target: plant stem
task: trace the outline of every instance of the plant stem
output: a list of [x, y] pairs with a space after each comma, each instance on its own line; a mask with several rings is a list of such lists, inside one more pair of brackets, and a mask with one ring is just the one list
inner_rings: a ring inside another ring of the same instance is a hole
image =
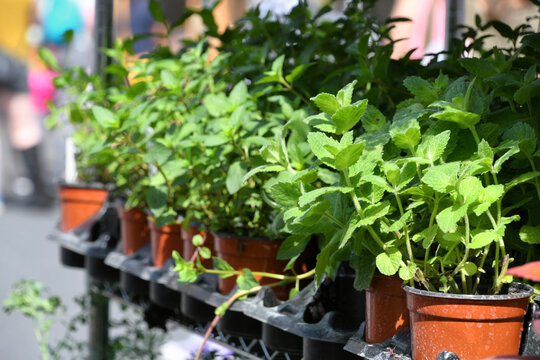
[[288, 90], [299, 98], [306, 104], [311, 107], [313, 107], [313, 106], [310, 101], [301, 94], [296, 90], [283, 78], [281, 78], [280, 81], [281, 84]]
[[[464, 255], [462, 259], [458, 264], [452, 273], [452, 277], [454, 277], [462, 268], [466, 262], [468, 258], [469, 254], [470, 230], [470, 226], [468, 216], [466, 213], [464, 217], [465, 223], [465, 251]], [[464, 288], [464, 292], [466, 292], [466, 285], [464, 282], [462, 285]]]
[[[414, 256], [412, 250], [411, 242], [410, 241], [408, 227], [406, 223], [404, 225], [406, 246], [409, 258], [411, 262], [415, 262]], [[394, 192], [395, 197], [397, 201], [401, 216], [402, 216], [403, 218], [404, 214], [403, 206], [398, 193]]]

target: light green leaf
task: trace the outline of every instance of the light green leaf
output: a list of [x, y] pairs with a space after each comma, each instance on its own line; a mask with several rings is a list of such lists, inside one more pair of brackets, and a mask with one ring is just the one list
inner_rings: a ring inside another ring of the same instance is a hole
[[529, 172], [522, 174], [516, 178], [506, 184], [504, 191], [505, 192], [506, 192], [513, 187], [522, 183], [527, 182], [539, 176], [540, 176], [540, 172], [536, 171], [537, 172]]
[[385, 216], [389, 212], [390, 208], [390, 203], [387, 201], [385, 201], [380, 203], [372, 205], [367, 206], [364, 210], [364, 217], [359, 222], [359, 226], [372, 225], [375, 221], [381, 217]]
[[54, 54], [49, 48], [45, 47], [39, 47], [38, 51], [38, 55], [43, 63], [49, 68], [58, 72], [60, 72], [60, 68], [58, 62], [55, 55]]
[[437, 223], [442, 231], [446, 233], [453, 231], [457, 225], [457, 222], [463, 218], [466, 213], [468, 205], [461, 205], [455, 204], [452, 206], [448, 207], [440, 212], [436, 217]]
[[494, 241], [498, 238], [498, 236], [495, 232], [491, 231], [485, 231], [473, 236], [473, 237], [469, 245], [469, 248], [474, 249], [479, 249], [484, 247], [488, 245]]
[[266, 164], [257, 167], [251, 170], [243, 177], [242, 182], [243, 183], [245, 183], [248, 179], [257, 174], [263, 172], [279, 172], [285, 170], [285, 169], [282, 165], [272, 164]]
[[204, 238], [199, 234], [195, 234], [192, 238], [192, 242], [193, 246], [198, 247], [202, 246], [204, 243]]
[[521, 228], [519, 235], [521, 240], [526, 243], [531, 244], [540, 244], [540, 226], [532, 226], [526, 225]]
[[459, 194], [463, 197], [464, 204], [471, 204], [475, 202], [480, 196], [484, 190], [482, 183], [477, 177], [467, 177], [459, 182], [458, 189]]
[[340, 145], [337, 141], [329, 137], [322, 133], [318, 132], [312, 132], [308, 134], [308, 142], [310, 146], [312, 151], [319, 160], [333, 168], [334, 166], [334, 157], [324, 146], [332, 146], [339, 149]]
[[163, 69], [160, 74], [163, 85], [168, 89], [169, 89], [173, 90], [178, 88], [178, 85], [179, 81], [171, 71], [167, 69]]
[[345, 232], [343, 232], [343, 236], [340, 241], [339, 248], [340, 249], [344, 247], [351, 238], [354, 232], [359, 225], [359, 220], [360, 220], [356, 213], [350, 219], [346, 226], [347, 226]]
[[243, 179], [247, 172], [244, 167], [243, 163], [239, 162], [234, 162], [229, 168], [227, 173], [226, 184], [227, 189], [230, 194], [234, 194], [240, 190], [243, 184]]
[[474, 208], [474, 213], [478, 216], [487, 211], [492, 204], [501, 198], [504, 192], [504, 186], [499, 184], [500, 185], [490, 185], [483, 189], [478, 200], [479, 204]]
[[386, 178], [391, 185], [395, 188], [396, 188], [399, 182], [400, 174], [400, 170], [398, 166], [396, 164], [392, 163], [383, 163], [383, 168]]
[[246, 268], [241, 269], [242, 275], [238, 276], [237, 281], [236, 281], [238, 286], [240, 290], [250, 290], [260, 285], [258, 281], [255, 278], [250, 270]]
[[279, 204], [285, 208], [294, 207], [298, 205], [298, 199], [302, 194], [298, 184], [294, 183], [287, 183], [279, 182], [272, 186], [270, 192], [271, 197]]
[[501, 170], [502, 166], [503, 163], [507, 161], [510, 157], [520, 152], [519, 146], [515, 145], [511, 147], [508, 150], [496, 160], [493, 166], [492, 172], [496, 174]]
[[232, 90], [229, 95], [229, 102], [234, 105], [238, 106], [244, 103], [248, 100], [249, 96], [249, 95], [246, 83], [242, 80], [236, 84]]
[[341, 171], [347, 169], [351, 166], [356, 163], [362, 154], [365, 146], [365, 142], [355, 143], [344, 148], [337, 153], [335, 157], [335, 168]]
[[327, 200], [323, 200], [312, 205], [302, 214], [295, 220], [295, 222], [305, 226], [312, 226], [316, 224], [330, 207], [331, 203]]
[[442, 156], [450, 138], [451, 133], [448, 129], [439, 134], [434, 136], [428, 136], [424, 139], [422, 143], [418, 148], [418, 156], [422, 156], [426, 159], [432, 164]]
[[338, 134], [342, 134], [353, 128], [360, 120], [366, 110], [367, 106], [367, 100], [364, 100], [360, 102], [352, 105], [343, 106], [332, 115], [332, 120], [336, 125], [336, 130]]
[[354, 189], [351, 187], [337, 187], [331, 186], [329, 187], [325, 187], [313, 190], [304, 194], [300, 196], [298, 204], [302, 207], [315, 201], [319, 197], [326, 194], [338, 192], [345, 193], [349, 193]]
[[393, 192], [393, 188], [389, 185], [387, 181], [381, 177], [376, 175], [367, 175], [363, 177], [362, 178], [363, 181], [371, 183], [389, 192]]
[[391, 225], [387, 225], [386, 223], [381, 221], [381, 224], [380, 229], [382, 233], [389, 233], [393, 232], [400, 231], [404, 228], [405, 224], [411, 219], [412, 215], [412, 211], [409, 210], [402, 216], [397, 220], [395, 221], [391, 221]]
[[[463, 111], [446, 105], [446, 109], [431, 115], [430, 117], [445, 121], [453, 122], [457, 124], [461, 129], [465, 129], [470, 128], [478, 123], [481, 119], [480, 115], [474, 113]], [[439, 101], [434, 103], [429, 107], [435, 107], [440, 106], [444, 104], [444, 102]]]
[[472, 276], [476, 274], [478, 269], [476, 265], [474, 263], [470, 262], [466, 262], [463, 267], [463, 270], [467, 276]]
[[355, 79], [354, 81], [346, 85], [345, 87], [338, 91], [336, 98], [340, 105], [343, 106], [350, 105], [352, 100], [352, 94], [355, 86], [357, 82]]
[[448, 164], [439, 165], [428, 168], [428, 169], [422, 178], [421, 181], [436, 191], [443, 193], [447, 193], [454, 189], [457, 181], [457, 176], [460, 166], [458, 162], [446, 163]]
[[319, 109], [330, 116], [334, 115], [339, 108], [340, 108], [340, 104], [334, 95], [327, 93], [321, 93], [316, 96], [310, 99], [316, 104]]
[[402, 280], [407, 281], [413, 279], [416, 273], [417, 267], [415, 263], [410, 261], [407, 261], [407, 266], [401, 266], [399, 269], [399, 276]]
[[398, 271], [401, 265], [402, 255], [400, 251], [394, 248], [392, 248], [376, 256], [376, 265], [379, 271], [384, 275], [390, 276], [395, 275]]
[[418, 121], [415, 119], [408, 119], [392, 123], [390, 127], [390, 134], [395, 145], [401, 148], [408, 149], [413, 148], [419, 143], [421, 135], [420, 132], [420, 127]]
[[199, 255], [204, 259], [210, 259], [212, 257], [211, 250], [207, 247], [200, 247], [198, 251], [199, 251]]
[[306, 64], [301, 64], [293, 69], [290, 74], [289, 74], [285, 77], [286, 81], [290, 83], [291, 84], [303, 74], [310, 66], [314, 65], [314, 63], [308, 63]]
[[120, 125], [119, 120], [112, 111], [103, 107], [96, 105], [92, 106], [92, 111], [96, 120], [99, 124], [105, 128], [118, 128]]
[[172, 150], [166, 146], [158, 142], [153, 142], [150, 147], [148, 153], [143, 156], [144, 161], [148, 163], [158, 164], [161, 165], [167, 162], [169, 158], [172, 154]]
[[[224, 260], [220, 258], [216, 257], [213, 257], [213, 268], [217, 270], [226, 271], [234, 271], [235, 269]], [[234, 275], [232, 274], [229, 275], [225, 277], [229, 277]], [[225, 276], [220, 276], [223, 278]]]

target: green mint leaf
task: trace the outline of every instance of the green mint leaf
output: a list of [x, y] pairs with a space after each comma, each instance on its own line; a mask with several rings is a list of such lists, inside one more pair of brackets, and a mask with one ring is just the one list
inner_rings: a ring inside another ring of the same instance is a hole
[[502, 165], [512, 156], [520, 152], [519, 146], [516, 144], [517, 145], [512, 145], [506, 152], [497, 159], [493, 165], [493, 167], [492, 172], [496, 174], [502, 169]]
[[159, 215], [163, 211], [167, 204], [167, 189], [162, 187], [149, 187], [146, 193], [146, 202], [148, 206], [154, 215]]
[[355, 86], [357, 82], [355, 79], [354, 81], [348, 84], [343, 88], [339, 90], [336, 96], [337, 100], [341, 106], [346, 106], [351, 104], [352, 98], [352, 94]]
[[405, 79], [403, 83], [406, 88], [418, 99], [425, 105], [427, 105], [437, 100], [437, 92], [429, 82], [419, 77], [415, 76], [410, 76]]
[[112, 128], [114, 129], [119, 128], [120, 124], [119, 120], [112, 111], [100, 106], [94, 105], [92, 108], [93, 115], [98, 123], [105, 128]]
[[229, 101], [232, 105], [237, 106], [238, 106], [244, 103], [249, 99], [249, 95], [248, 91], [247, 86], [243, 80], [237, 83], [229, 95]]
[[516, 102], [520, 104], [524, 104], [533, 97], [537, 97], [540, 93], [540, 79], [536, 79], [536, 80], [521, 87], [516, 91], [513, 97]]
[[164, 69], [160, 71], [161, 80], [163, 84], [167, 89], [174, 90], [178, 88], [179, 82], [177, 78], [175, 76], [171, 71], [167, 69]]
[[506, 192], [512, 188], [513, 187], [518, 185], [522, 183], [528, 182], [533, 179], [539, 176], [540, 176], [540, 172], [536, 171], [537, 172], [529, 172], [522, 174], [516, 178], [506, 184], [505, 187], [504, 192]]
[[505, 191], [504, 186], [499, 184], [500, 185], [490, 185], [483, 189], [478, 200], [479, 204], [473, 210], [476, 215], [479, 216], [486, 211], [487, 211], [492, 204], [501, 198]]
[[204, 238], [199, 234], [195, 234], [192, 238], [192, 242], [193, 246], [197, 247], [202, 246], [204, 242]]
[[388, 183], [386, 180], [379, 176], [370, 174], [363, 177], [362, 178], [363, 181], [368, 182], [381, 188], [389, 192], [393, 192], [394, 190]]
[[299, 65], [292, 70], [290, 74], [289, 74], [285, 77], [286, 81], [290, 83], [291, 84], [297, 79], [301, 77], [304, 72], [311, 66], [315, 64], [313, 63], [309, 63], [307, 64], [303, 64]]
[[352, 187], [339, 187], [331, 186], [329, 187], [325, 187], [313, 190], [304, 194], [300, 196], [298, 203], [302, 207], [315, 201], [319, 197], [326, 194], [338, 192], [344, 193], [348, 193], [354, 190]]
[[372, 205], [367, 206], [364, 210], [364, 217], [359, 222], [359, 226], [364, 226], [371, 225], [378, 219], [384, 216], [389, 213], [390, 209], [390, 204], [388, 201], [384, 201], [384, 202]]
[[366, 289], [370, 286], [372, 278], [376, 268], [375, 259], [373, 255], [367, 253], [359, 255], [353, 254], [350, 261], [350, 266], [356, 271], [355, 280], [353, 286], [357, 291], [361, 291]]
[[241, 269], [242, 275], [238, 276], [237, 280], [237, 284], [240, 290], [250, 290], [260, 285], [258, 281], [255, 278], [250, 270], [246, 268]]
[[366, 132], [372, 133], [383, 129], [386, 124], [386, 118], [382, 112], [374, 106], [368, 104], [367, 108], [361, 119], [361, 123]]
[[298, 205], [298, 199], [302, 194], [299, 185], [295, 183], [287, 183], [279, 182], [272, 186], [270, 190], [270, 195], [274, 201], [275, 201], [280, 205], [286, 208], [294, 207]]
[[443, 102], [439, 101], [430, 105], [430, 107], [436, 107], [443, 106], [447, 108], [432, 115], [429, 117], [437, 119], [456, 123], [461, 129], [467, 129], [472, 127], [478, 123], [481, 119], [480, 115], [473, 113], [465, 111], [460, 110], [450, 106], [446, 106]]
[[334, 168], [334, 157], [326, 148], [326, 146], [331, 146], [339, 149], [340, 145], [337, 141], [320, 132], [312, 132], [308, 134], [308, 142], [310, 146], [312, 151], [318, 159], [330, 167]]
[[458, 162], [454, 162], [441, 165], [434, 166], [429, 168], [428, 169], [422, 178], [421, 181], [436, 191], [443, 193], [447, 193], [453, 190], [455, 186], [457, 181], [457, 177], [460, 166]]
[[474, 249], [479, 249], [484, 247], [490, 244], [498, 238], [498, 236], [495, 232], [491, 231], [484, 231], [473, 236], [473, 237], [469, 245], [469, 248]]
[[529, 244], [540, 244], [540, 226], [532, 226], [526, 225], [521, 228], [519, 235], [521, 240]]
[[367, 106], [367, 99], [360, 102], [350, 105], [343, 106], [332, 115], [332, 120], [336, 125], [336, 130], [338, 134], [342, 134], [348, 131], [354, 127], [360, 120], [366, 110]]
[[495, 66], [492, 62], [486, 59], [474, 58], [463, 58], [458, 60], [461, 65], [468, 71], [473, 75], [477, 76], [481, 78], [487, 78], [496, 74], [499, 72]]
[[149, 163], [161, 165], [166, 163], [169, 159], [172, 154], [172, 150], [166, 146], [158, 142], [153, 142], [150, 147], [148, 152], [143, 156], [143, 160]]
[[150, 12], [155, 21], [161, 23], [165, 23], [165, 17], [160, 3], [156, 0], [150, 0], [149, 7]]
[[360, 218], [359, 218], [358, 214], [354, 214], [350, 219], [347, 225], [345, 232], [343, 232], [343, 236], [340, 241], [339, 248], [340, 249], [344, 247], [351, 238], [353, 234], [357, 227], [358, 227]]
[[[391, 221], [390, 225], [388, 225], [384, 222], [381, 222], [380, 227], [380, 231], [383, 233], [389, 233], [393, 232], [400, 231], [404, 228], [406, 224], [412, 217], [412, 211], [408, 210], [410, 211], [405, 212], [405, 214], [395, 221]], [[425, 231], [428, 229], [424, 230]]]
[[400, 175], [400, 169], [396, 164], [392, 163], [383, 163], [383, 168], [386, 178], [391, 185], [395, 188], [398, 186]]
[[312, 205], [304, 212], [297, 217], [296, 222], [304, 226], [312, 226], [319, 222], [324, 213], [330, 208], [331, 204], [329, 201], [325, 200], [316, 203]]
[[464, 204], [471, 204], [475, 202], [480, 196], [484, 190], [482, 183], [477, 177], [467, 177], [459, 182], [458, 188], [458, 192], [463, 198]]
[[478, 269], [476, 265], [477, 264], [475, 264], [471, 262], [466, 262], [463, 267], [463, 270], [467, 276], [472, 276], [476, 274]]
[[418, 156], [423, 157], [428, 160], [430, 164], [434, 164], [443, 154], [450, 138], [451, 133], [448, 129], [439, 134], [434, 136], [429, 136], [425, 137], [423, 142], [419, 145], [418, 150]]
[[452, 206], [450, 206], [440, 212], [436, 217], [437, 223], [439, 227], [442, 231], [446, 233], [451, 232], [456, 228], [458, 222], [463, 218], [466, 213], [468, 205], [463, 205], [455, 204]]
[[344, 148], [337, 153], [335, 157], [335, 169], [342, 171], [348, 168], [356, 163], [359, 159], [363, 152], [365, 146], [365, 142], [355, 143]]
[[287, 237], [283, 242], [280, 247], [276, 258], [279, 260], [286, 260], [294, 258], [302, 253], [309, 242], [311, 238], [307, 235], [302, 235], [294, 234]]
[[227, 173], [226, 184], [227, 189], [230, 194], [234, 194], [240, 190], [243, 184], [243, 179], [246, 173], [243, 163], [239, 162], [234, 162], [229, 168]]
[[384, 275], [390, 276], [395, 275], [398, 271], [401, 265], [402, 255], [398, 249], [392, 248], [376, 256], [376, 265], [379, 271]]
[[279, 172], [285, 170], [285, 169], [282, 165], [272, 164], [266, 164], [257, 167], [249, 171], [242, 179], [242, 183], [244, 183], [250, 179], [253, 176], [259, 173], [268, 172]]
[[[224, 260], [220, 258], [216, 257], [213, 257], [213, 265], [214, 269], [222, 271], [230, 271], [232, 272], [236, 270], [231, 266]], [[225, 275], [221, 274], [219, 275], [223, 278], [232, 276], [235, 274], [231, 274]]]
[[420, 132], [420, 127], [418, 121], [415, 119], [409, 119], [405, 120], [392, 123], [389, 133], [390, 133], [392, 140], [396, 146], [400, 148], [409, 149], [413, 148], [419, 143], [421, 135]]
[[61, 72], [60, 69], [57, 58], [56, 57], [52, 51], [48, 48], [44, 47], [40, 47], [38, 50], [38, 55], [42, 62], [49, 68], [58, 72]]
[[398, 273], [400, 278], [405, 281], [407, 281], [413, 279], [416, 273], [417, 267], [415, 263], [410, 261], [407, 261], [407, 265], [405, 266], [401, 266]]
[[316, 96], [310, 99], [316, 104], [319, 109], [328, 115], [331, 116], [341, 107], [335, 96], [331, 94], [327, 93], [321, 93]]
[[503, 140], [517, 141], [520, 151], [527, 157], [529, 157], [536, 151], [537, 143], [535, 132], [532, 126], [523, 122], [517, 122], [509, 129], [503, 134]]

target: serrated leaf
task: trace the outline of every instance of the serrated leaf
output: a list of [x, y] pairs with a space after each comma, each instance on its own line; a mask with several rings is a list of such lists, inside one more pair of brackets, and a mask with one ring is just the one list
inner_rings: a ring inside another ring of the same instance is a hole
[[148, 153], [143, 156], [143, 160], [149, 163], [157, 164], [161, 165], [168, 161], [169, 158], [172, 154], [172, 150], [166, 146], [158, 142], [151, 143]]
[[394, 163], [384, 163], [383, 166], [383, 170], [385, 174], [387, 180], [393, 187], [397, 187], [397, 186], [399, 182], [400, 172], [400, 168]]
[[400, 251], [394, 248], [392, 248], [376, 256], [376, 265], [379, 271], [384, 275], [390, 276], [395, 275], [398, 271], [401, 265], [402, 255]]
[[404, 212], [406, 213], [397, 220], [393, 221], [388, 226], [385, 222], [381, 222], [381, 224], [380, 229], [382, 233], [389, 233], [393, 232], [400, 231], [404, 228], [405, 224], [411, 219], [412, 215], [412, 211], [408, 210], [410, 211]]
[[300, 197], [298, 202], [301, 207], [313, 202], [319, 197], [326, 194], [338, 192], [345, 193], [349, 193], [354, 189], [351, 187], [339, 187], [331, 186], [329, 187], [325, 187], [313, 190], [302, 195]]
[[294, 183], [287, 183], [279, 182], [272, 186], [270, 192], [272, 199], [285, 208], [294, 207], [298, 205], [298, 199], [302, 194], [298, 184]]
[[458, 60], [463, 67], [472, 74], [481, 78], [486, 78], [494, 75], [498, 73], [497, 69], [490, 61], [486, 59], [474, 58], [462, 58]]
[[330, 208], [331, 204], [329, 201], [325, 200], [316, 203], [310, 206], [306, 211], [299, 215], [295, 222], [308, 227], [315, 225], [319, 221], [326, 211]]
[[362, 126], [364, 127], [365, 131], [370, 133], [379, 131], [379, 130], [383, 129], [386, 124], [386, 118], [382, 112], [374, 106], [368, 104], [366, 110], [361, 119]]
[[418, 121], [414, 119], [408, 119], [392, 123], [389, 133], [395, 145], [400, 148], [408, 149], [413, 148], [419, 143], [421, 135], [420, 132], [420, 127]]
[[540, 176], [540, 172], [536, 171], [537, 172], [528, 172], [520, 175], [516, 178], [506, 184], [505, 187], [504, 191], [506, 192], [515, 186], [529, 181], [539, 176]]
[[340, 105], [343, 106], [350, 105], [352, 100], [352, 94], [355, 86], [357, 82], [355, 79], [354, 81], [346, 85], [346, 86], [337, 92], [336, 98]]
[[341, 106], [334, 95], [327, 93], [321, 93], [316, 96], [310, 99], [316, 104], [319, 109], [331, 117]]
[[120, 125], [118, 118], [114, 114], [113, 112], [103, 107], [96, 105], [92, 106], [92, 112], [96, 120], [99, 124], [105, 128], [118, 128]]
[[513, 96], [515, 101], [520, 104], [524, 104], [532, 98], [540, 95], [540, 79], [536, 79], [532, 82], [524, 85], [517, 90]]
[[334, 157], [324, 146], [332, 146], [336, 148], [340, 147], [340, 143], [322, 133], [318, 132], [312, 132], [308, 134], [308, 142], [310, 146], [312, 151], [319, 160], [333, 168], [334, 166]]
[[515, 146], [510, 147], [507, 151], [496, 160], [493, 166], [492, 171], [492, 172], [496, 174], [502, 169], [502, 165], [512, 156], [518, 153], [519, 153], [520, 150], [518, 145], [513, 145]]
[[521, 228], [519, 235], [521, 240], [526, 243], [531, 244], [540, 244], [540, 226], [532, 226], [526, 225]]
[[421, 181], [436, 191], [443, 193], [447, 193], [454, 189], [455, 185], [457, 181], [457, 176], [460, 166], [458, 162], [454, 162], [441, 165], [434, 166], [429, 168], [428, 169], [422, 178]]
[[238, 276], [238, 277], [236, 282], [240, 290], [250, 290], [260, 285], [259, 283], [255, 278], [250, 270], [246, 268], [241, 269], [242, 275]]
[[404, 86], [424, 104], [426, 105], [431, 103], [437, 100], [437, 92], [429, 82], [419, 77], [415, 76], [408, 76], [403, 82]]
[[339, 248], [340, 249], [344, 247], [351, 238], [354, 232], [359, 225], [359, 220], [360, 220], [356, 213], [349, 220], [343, 233], [343, 236], [340, 241]]
[[482, 183], [477, 177], [467, 177], [459, 182], [458, 188], [458, 192], [462, 197], [465, 204], [471, 204], [475, 202], [480, 196], [484, 190]]
[[362, 178], [363, 181], [371, 183], [389, 192], [393, 192], [393, 188], [389, 185], [387, 181], [381, 177], [376, 175], [367, 175], [363, 177]]
[[[470, 128], [478, 123], [481, 119], [480, 115], [473, 113], [464, 111], [454, 108], [450, 106], [444, 106], [447, 108], [432, 115], [429, 117], [437, 119], [456, 123], [461, 129], [466, 129]], [[438, 101], [429, 106], [432, 107], [443, 106], [445, 102]]]
[[164, 86], [168, 89], [174, 90], [174, 89], [178, 88], [178, 81], [177, 79], [171, 71], [166, 69], [164, 69], [160, 71], [160, 76]]
[[473, 236], [473, 237], [469, 245], [469, 248], [474, 249], [479, 249], [484, 247], [488, 245], [494, 241], [498, 238], [498, 236], [495, 232], [491, 231], [485, 231]]
[[253, 176], [259, 173], [266, 172], [279, 172], [285, 170], [285, 169], [282, 165], [272, 164], [266, 164], [257, 167], [251, 170], [243, 177], [242, 182], [243, 184]]
[[407, 266], [401, 266], [398, 273], [400, 278], [405, 281], [407, 281], [413, 279], [416, 273], [417, 267], [415, 263], [410, 261], [407, 261]]
[[310, 236], [294, 234], [289, 236], [284, 240], [279, 249], [276, 258], [279, 260], [286, 260], [291, 259], [301, 254], [304, 250], [310, 240]]
[[443, 232], [447, 233], [453, 231], [457, 225], [457, 222], [463, 218], [467, 211], [467, 205], [454, 204], [453, 206], [450, 206], [440, 212], [436, 217], [437, 223], [439, 227]]
[[498, 200], [503, 195], [504, 191], [504, 186], [499, 184], [500, 185], [490, 185], [483, 189], [478, 200], [479, 204], [473, 209], [474, 213], [478, 216], [487, 211], [492, 204]]
[[372, 225], [375, 221], [381, 217], [385, 216], [389, 212], [390, 208], [390, 203], [387, 201], [385, 201], [380, 203], [372, 205], [367, 206], [364, 210], [364, 216], [359, 222], [359, 226]]
[[366, 289], [370, 286], [372, 278], [376, 268], [375, 259], [374, 255], [368, 254], [363, 254], [359, 255], [353, 254], [350, 261], [350, 266], [355, 270], [356, 274], [354, 283], [354, 287], [357, 291], [361, 291]]
[[355, 164], [361, 156], [365, 147], [365, 142], [355, 143], [344, 148], [337, 153], [335, 157], [335, 168], [341, 171], [347, 169], [351, 166]]
[[336, 125], [336, 130], [338, 134], [342, 134], [348, 131], [354, 127], [360, 120], [366, 110], [367, 106], [367, 100], [363, 100], [357, 104], [343, 106], [332, 115], [332, 120]]
[[239, 191], [242, 187], [243, 183], [243, 179], [246, 173], [243, 163], [239, 162], [234, 162], [229, 168], [227, 173], [226, 184], [227, 189], [230, 194], [234, 194]]
[[444, 152], [450, 138], [451, 132], [447, 130], [439, 134], [434, 136], [427, 136], [422, 143], [418, 148], [418, 155], [423, 157], [429, 161], [432, 164], [440, 158]]
[[517, 122], [509, 129], [503, 134], [503, 140], [517, 141], [520, 150], [525, 156], [529, 157], [536, 151], [537, 143], [535, 132], [532, 126], [523, 122]]

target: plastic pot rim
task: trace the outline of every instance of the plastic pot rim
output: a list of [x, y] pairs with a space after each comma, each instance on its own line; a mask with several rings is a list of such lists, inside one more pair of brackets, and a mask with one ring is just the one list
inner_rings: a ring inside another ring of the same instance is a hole
[[532, 296], [534, 293], [534, 289], [530, 286], [526, 284], [515, 282], [510, 284], [509, 292], [517, 292], [510, 294], [485, 295], [471, 294], [459, 294], [435, 292], [431, 291], [413, 288], [406, 285], [401, 286], [407, 293], [429, 297], [440, 298], [484, 301], [487, 300], [502, 300], [524, 298]]

